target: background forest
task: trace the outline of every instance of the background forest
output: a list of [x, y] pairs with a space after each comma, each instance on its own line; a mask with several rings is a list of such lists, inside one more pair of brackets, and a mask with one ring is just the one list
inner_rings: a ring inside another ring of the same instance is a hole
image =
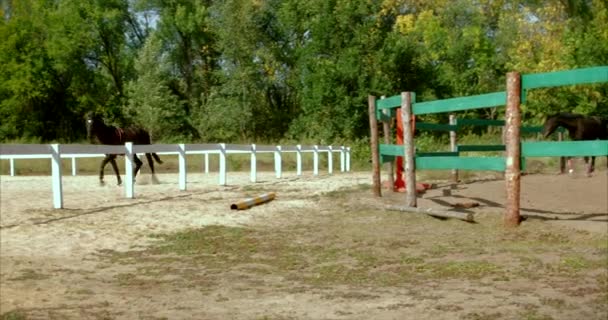
[[[84, 113], [91, 110], [101, 111], [109, 122], [118, 125], [137, 123], [149, 129], [155, 142], [259, 142], [297, 141], [303, 143], [352, 143], [368, 137], [367, 95], [395, 95], [402, 91], [415, 91], [420, 101], [504, 90], [506, 72], [534, 73], [608, 64], [608, 3], [603, 0], [226, 0], [0, 0], [0, 142], [78, 142], [85, 138]], [[608, 116], [608, 84], [538, 90], [529, 96], [523, 117], [527, 123], [537, 124], [548, 114], [565, 110]], [[490, 119], [502, 118], [501, 108], [467, 112], [465, 116]], [[446, 115], [432, 115], [422, 120], [447, 122]]]

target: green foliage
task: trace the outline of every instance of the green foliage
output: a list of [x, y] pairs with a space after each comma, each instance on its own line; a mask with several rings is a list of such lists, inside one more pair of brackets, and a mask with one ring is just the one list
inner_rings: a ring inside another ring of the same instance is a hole
[[[369, 134], [367, 96], [395, 95], [403, 91], [416, 91], [418, 101], [423, 101], [504, 90], [506, 71], [532, 73], [608, 64], [608, 5], [602, 0], [576, 1], [480, 0], [432, 1], [392, 0], [264, 0], [189, 1], [127, 0], [91, 1], [63, 0], [22, 0], [2, 2], [0, 13], [0, 141], [79, 141], [85, 133], [82, 115], [89, 110], [101, 111], [116, 124], [140, 123], [151, 131], [156, 141], [203, 142], [243, 142], [291, 140], [329, 144], [338, 141], [352, 141], [356, 144]], [[608, 116], [608, 83], [531, 91], [523, 109], [526, 122], [538, 124], [550, 113], [569, 111]], [[474, 118], [501, 119], [503, 107], [469, 111], [459, 115]], [[447, 122], [446, 114], [426, 115], [424, 121]]]

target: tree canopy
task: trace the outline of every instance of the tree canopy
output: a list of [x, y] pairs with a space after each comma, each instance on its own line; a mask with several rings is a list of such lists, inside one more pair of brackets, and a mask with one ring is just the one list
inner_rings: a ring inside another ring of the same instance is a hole
[[[102, 112], [107, 121], [119, 125], [135, 123], [150, 129], [155, 141], [214, 142], [277, 141], [283, 139], [324, 142], [351, 141], [368, 135], [367, 95], [395, 95], [402, 91], [416, 91], [418, 100], [429, 100], [504, 90], [506, 72], [511, 71], [526, 73], [553, 71], [608, 64], [608, 3], [603, 0], [187, 0], [5, 0], [0, 6], [0, 141], [79, 141], [85, 134], [83, 115], [88, 111]], [[598, 84], [537, 90], [532, 93], [523, 109], [524, 119], [533, 122], [558, 111], [569, 111], [608, 116], [608, 84]], [[501, 109], [468, 111], [469, 116], [484, 118], [500, 118]], [[435, 120], [446, 121], [447, 115], [434, 115]]]

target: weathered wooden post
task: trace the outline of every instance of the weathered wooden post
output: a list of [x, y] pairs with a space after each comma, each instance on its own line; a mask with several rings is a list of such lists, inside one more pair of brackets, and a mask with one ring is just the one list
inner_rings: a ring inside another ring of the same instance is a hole
[[406, 206], [411, 207], [417, 207], [417, 202], [415, 168], [414, 148], [415, 148], [413, 137], [414, 133], [412, 129], [412, 92], [401, 92], [401, 109], [403, 133], [404, 159], [405, 186], [406, 188]]
[[[388, 116], [389, 120], [382, 121], [384, 139], [384, 143], [388, 145], [391, 144], [391, 124], [392, 118], [388, 115], [390, 115], [390, 109], [382, 109], [384, 115]], [[395, 162], [396, 161], [392, 160], [385, 163], [387, 175], [387, 182], [390, 189], [394, 189], [394, 168]], [[385, 95], [380, 98], [385, 99]]]
[[[452, 152], [456, 152], [457, 150], [457, 136], [455, 128], [454, 130], [449, 130], [450, 142], [450, 147]], [[459, 176], [458, 169], [452, 169], [451, 174], [452, 181], [456, 183], [459, 179]], [[457, 124], [456, 116], [454, 114], [450, 114], [449, 117], [449, 124], [453, 126]]]
[[520, 111], [521, 93], [521, 78], [519, 73], [515, 72], [511, 72], [507, 74], [507, 100], [505, 118], [505, 131], [506, 161], [505, 176], [507, 197], [505, 206], [506, 210], [504, 218], [504, 223], [506, 227], [515, 227], [519, 225], [520, 221], [520, 179], [521, 175], [520, 168], [521, 151], [520, 144], [520, 133], [521, 115]]
[[378, 131], [378, 124], [377, 119], [375, 114], [376, 104], [376, 100], [375, 96], [368, 96], [368, 106], [370, 126], [370, 140], [372, 167], [372, 187], [374, 196], [381, 197], [381, 189], [380, 166], [379, 152]]

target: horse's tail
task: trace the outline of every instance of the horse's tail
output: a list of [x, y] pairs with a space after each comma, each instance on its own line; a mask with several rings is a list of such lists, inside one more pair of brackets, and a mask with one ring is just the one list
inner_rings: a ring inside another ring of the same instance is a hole
[[152, 155], [154, 159], [158, 164], [162, 164], [163, 162], [156, 153], [152, 153]]

